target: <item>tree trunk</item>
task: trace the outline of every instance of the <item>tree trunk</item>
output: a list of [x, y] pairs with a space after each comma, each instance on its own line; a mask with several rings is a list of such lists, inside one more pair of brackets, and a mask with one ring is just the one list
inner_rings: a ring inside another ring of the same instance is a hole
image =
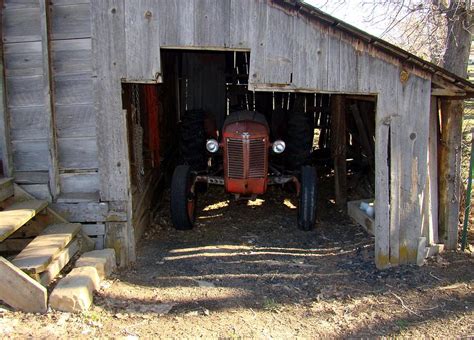
[[467, 68], [470, 52], [472, 34], [471, 33], [471, 28], [472, 16], [468, 9], [466, 9], [465, 1], [461, 0], [452, 0], [450, 5], [446, 13], [447, 23], [447, 33], [448, 31], [446, 51], [443, 58], [444, 68], [461, 77], [466, 78], [467, 76]]
[[[459, 210], [460, 206], [461, 171], [460, 166], [462, 131], [462, 120], [464, 108], [463, 101], [459, 100], [454, 100], [449, 103], [442, 103], [442, 129], [440, 159], [439, 197], [440, 201], [439, 229], [440, 239], [444, 242], [447, 249], [456, 249], [458, 242]], [[448, 33], [446, 50], [443, 60], [444, 68], [461, 77], [467, 78], [467, 67], [469, 58], [472, 35], [470, 30], [472, 17], [463, 0], [452, 0], [446, 12], [447, 28]]]

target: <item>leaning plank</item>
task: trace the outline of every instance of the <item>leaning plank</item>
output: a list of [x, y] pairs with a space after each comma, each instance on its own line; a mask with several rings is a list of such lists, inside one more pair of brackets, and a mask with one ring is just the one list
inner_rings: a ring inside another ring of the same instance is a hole
[[11, 178], [0, 178], [0, 202], [12, 196], [13, 196], [14, 192], [13, 185], [13, 179]]
[[56, 257], [48, 266], [44, 272], [40, 274], [40, 283], [45, 287], [49, 285], [57, 276], [66, 265], [79, 251], [79, 247], [78, 240], [74, 239], [68, 246], [59, 253]]
[[0, 299], [12, 307], [16, 309], [28, 312], [45, 313], [47, 310], [47, 290], [37, 282], [2, 257], [0, 257]]
[[357, 200], [355, 201], [351, 201], [347, 203], [348, 215], [357, 223], [363, 227], [366, 231], [372, 235], [374, 235], [374, 219], [369, 216], [363, 211], [359, 208], [362, 201], [367, 203], [374, 200]]
[[4, 211], [0, 211], [0, 242], [4, 240], [9, 236], [34, 217], [38, 213], [42, 210], [47, 207], [47, 202], [38, 200], [32, 200], [16, 203], [9, 207]]
[[52, 225], [47, 228], [26, 247], [12, 262], [18, 267], [24, 271], [31, 274], [36, 274], [45, 271], [47, 267], [53, 260], [81, 229], [81, 225], [70, 223], [68, 224], [60, 224]]

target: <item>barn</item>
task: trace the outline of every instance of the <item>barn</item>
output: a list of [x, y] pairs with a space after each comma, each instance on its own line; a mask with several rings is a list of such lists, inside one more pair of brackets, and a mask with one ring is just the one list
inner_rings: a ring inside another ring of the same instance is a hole
[[186, 111], [202, 109], [211, 114], [218, 129], [234, 107], [244, 107], [276, 116], [283, 110], [287, 116], [297, 111], [308, 115], [316, 137], [313, 153], [321, 156], [313, 161], [329, 164], [334, 178], [335, 204], [346, 207], [349, 160], [363, 154], [373, 181], [375, 217], [361, 215], [357, 201], [348, 203], [349, 213], [375, 235], [375, 263], [381, 268], [416, 262], [443, 246], [456, 249], [459, 202], [461, 127], [462, 117], [453, 107], [457, 101], [474, 96], [474, 85], [439, 67], [296, 0], [2, 0], [1, 12], [0, 105], [0, 154], [4, 176], [13, 178], [17, 185], [36, 198], [46, 200], [53, 209], [71, 222], [81, 223], [96, 239], [97, 245], [115, 248], [121, 267], [134, 262], [137, 244], [150, 220], [150, 212], [166, 186], [166, 175], [175, 165], [179, 122]]

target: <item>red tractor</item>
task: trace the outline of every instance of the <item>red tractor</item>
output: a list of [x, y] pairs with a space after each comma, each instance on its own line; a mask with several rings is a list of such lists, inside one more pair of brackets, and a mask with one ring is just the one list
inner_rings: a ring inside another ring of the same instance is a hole
[[[231, 193], [238, 199], [247, 199], [252, 200], [266, 192], [269, 185], [286, 185], [293, 184], [299, 198], [298, 209], [298, 227], [303, 230], [310, 230], [314, 227], [316, 215], [316, 188], [317, 177], [315, 167], [305, 164], [298, 165], [298, 169], [287, 169], [282, 164], [281, 160], [289, 150], [284, 141], [280, 139], [272, 140], [269, 125], [264, 115], [253, 111], [240, 111], [232, 113], [225, 119], [220, 136], [216, 133], [206, 132], [201, 127], [205, 125], [202, 112], [196, 111], [189, 111], [182, 123], [182, 129], [191, 133], [182, 135], [181, 143], [184, 147], [183, 151], [185, 164], [177, 166], [172, 177], [171, 192], [171, 213], [172, 221], [176, 229], [185, 230], [192, 229], [195, 221], [197, 187], [203, 183], [207, 185], [222, 185], [227, 193]], [[200, 145], [205, 145], [206, 153], [195, 148]], [[297, 141], [305, 136], [298, 135], [291, 138]], [[292, 154], [300, 153], [302, 150], [295, 150]], [[296, 120], [297, 124], [301, 126], [301, 121]], [[192, 144], [195, 147], [185, 147]], [[207, 137], [214, 134], [214, 138]], [[291, 130], [291, 121], [288, 130]], [[271, 162], [275, 159], [281, 161]]]

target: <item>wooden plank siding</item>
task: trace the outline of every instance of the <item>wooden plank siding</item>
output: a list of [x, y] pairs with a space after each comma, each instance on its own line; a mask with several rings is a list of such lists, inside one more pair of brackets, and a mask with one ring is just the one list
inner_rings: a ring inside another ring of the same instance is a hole
[[[435, 119], [430, 116], [431, 76], [423, 70], [394, 57], [367, 40], [358, 39], [336, 26], [323, 21], [282, 1], [260, 0], [196, 0], [190, 1], [168, 0], [59, 0], [49, 4], [51, 19], [51, 72], [54, 97], [54, 128], [57, 144], [60, 189], [65, 193], [85, 193], [99, 189], [101, 202], [108, 202], [111, 211], [117, 202], [129, 202], [131, 198], [128, 149], [126, 135], [126, 117], [122, 111], [122, 82], [160, 82], [162, 70], [160, 48], [250, 51], [249, 89], [259, 91], [297, 91], [368, 95], [376, 96], [375, 200], [376, 210], [374, 227], [376, 262], [379, 269], [392, 265], [417, 262], [418, 240], [422, 235], [425, 221], [430, 221], [432, 229], [436, 223], [437, 201], [435, 180], [437, 159]], [[44, 172], [51, 169], [48, 159], [50, 130], [43, 89], [45, 76], [39, 0], [5, 1], [3, 31], [6, 98], [11, 127], [11, 143], [14, 171], [23, 173], [32, 172], [43, 179]], [[110, 245], [120, 238], [118, 253], [126, 262], [134, 259], [135, 236], [131, 223], [132, 207], [129, 203], [121, 220], [106, 221], [106, 243]], [[97, 203], [81, 211], [97, 210], [103, 222], [106, 209]], [[83, 214], [66, 205], [63, 209], [77, 218]]]

